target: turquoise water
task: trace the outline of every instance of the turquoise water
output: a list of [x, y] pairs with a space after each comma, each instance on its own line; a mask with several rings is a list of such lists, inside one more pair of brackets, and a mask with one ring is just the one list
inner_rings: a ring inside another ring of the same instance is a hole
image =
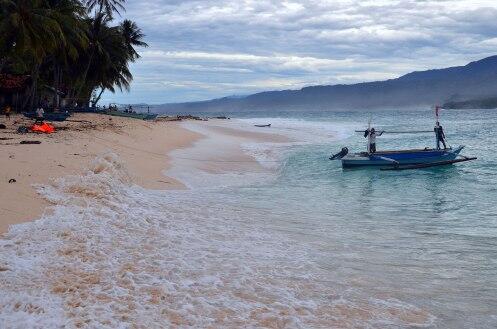
[[[328, 160], [329, 155], [346, 146], [353, 151], [365, 150], [365, 139], [352, 130], [365, 128], [370, 112], [281, 112], [263, 116], [260, 112], [241, 112], [230, 115], [240, 120], [222, 121], [229, 127], [245, 127], [254, 131], [253, 123], [273, 123], [262, 131], [285, 134], [297, 142], [284, 145], [245, 145], [268, 170], [262, 170], [251, 161], [235, 170], [232, 162], [222, 167], [222, 172], [210, 173], [205, 156], [231, 157], [234, 143], [239, 153], [237, 139], [221, 134], [207, 136], [190, 149], [177, 150], [171, 154], [172, 166], [184, 174], [182, 182], [199, 184], [189, 190], [151, 191], [132, 184], [125, 165], [116, 154], [107, 153], [97, 157], [83, 175], [65, 177], [38, 189], [55, 206], [39, 220], [13, 226], [0, 242], [0, 327], [45, 328], [87, 326], [93, 328], [163, 327], [200, 328], [495, 328], [497, 321], [497, 216], [496, 140], [497, 111], [444, 111], [441, 118], [450, 144], [466, 144], [464, 154], [479, 157], [476, 161], [451, 166], [396, 172], [371, 169], [343, 170], [338, 162]], [[371, 113], [374, 127], [390, 130], [432, 130], [433, 112], [421, 111], [378, 111]], [[432, 133], [425, 135], [394, 134], [378, 137], [378, 149], [433, 146]], [[197, 158], [202, 166], [196, 167], [178, 156]]]
[[[338, 162], [328, 161], [328, 156], [345, 146], [354, 151], [365, 150], [364, 138], [358, 133], [337, 141], [300, 146], [292, 150], [276, 181], [266, 185], [236, 189], [243, 196], [235, 201], [244, 207], [265, 212], [265, 220], [268, 228], [284, 232], [294, 239], [313, 246], [314, 258], [319, 267], [325, 270], [330, 285], [352, 288], [368, 296], [385, 295], [425, 309], [437, 318], [432, 325], [444, 328], [494, 328], [497, 324], [497, 179], [496, 171], [497, 149], [497, 111], [483, 110], [461, 111], [443, 111], [442, 122], [450, 145], [467, 145], [462, 154], [479, 157], [477, 161], [452, 166], [397, 172], [383, 172], [376, 169], [343, 170]], [[386, 130], [430, 130], [434, 120], [432, 111], [378, 111], [371, 113], [374, 126]], [[358, 112], [340, 113], [291, 113], [280, 113], [280, 118], [294, 118], [337, 126], [362, 128], [371, 114]], [[432, 134], [395, 134], [378, 138], [379, 149], [393, 149], [432, 146], [434, 142]], [[254, 113], [245, 113], [244, 117], [255, 117]]]

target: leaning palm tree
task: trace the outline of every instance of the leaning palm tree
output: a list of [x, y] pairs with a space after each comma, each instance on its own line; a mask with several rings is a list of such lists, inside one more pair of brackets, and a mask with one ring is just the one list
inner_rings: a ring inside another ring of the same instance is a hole
[[86, 25], [87, 37], [90, 45], [85, 57], [86, 63], [79, 79], [79, 87], [77, 93], [78, 98], [83, 98], [87, 94], [87, 90], [89, 86], [87, 79], [91, 67], [94, 63], [96, 58], [100, 61], [105, 60], [108, 56], [103, 45], [106, 39], [108, 39], [110, 34], [109, 25], [111, 18], [107, 15], [103, 13], [97, 13], [94, 18], [85, 20]]
[[90, 12], [95, 9], [96, 10], [96, 14], [100, 14], [104, 13], [110, 17], [113, 17], [113, 13], [117, 13], [119, 16], [121, 11], [125, 11], [124, 4], [126, 0], [85, 0], [86, 4], [88, 7], [88, 11]]
[[121, 23], [120, 27], [122, 35], [123, 35], [125, 48], [130, 60], [133, 62], [141, 56], [138, 53], [135, 49], [135, 47], [148, 47], [147, 43], [143, 41], [144, 36], [145, 36], [135, 22], [126, 19]]
[[139, 46], [148, 46], [142, 39], [144, 35], [135, 23], [127, 20], [119, 26], [107, 28], [107, 38], [103, 39], [101, 44], [102, 48], [105, 52], [106, 56], [100, 59], [99, 68], [91, 71], [90, 77], [95, 76], [94, 81], [98, 82], [97, 88], [101, 89], [95, 96], [92, 104], [96, 104], [105, 90], [113, 92], [117, 89], [124, 90], [128, 90], [133, 77], [129, 69], [129, 63], [135, 60], [139, 56], [134, 47]]
[[126, 20], [120, 25], [116, 26], [110, 26], [110, 17], [102, 13], [96, 15], [96, 17], [88, 20], [88, 37], [90, 41], [90, 48], [87, 54], [88, 58], [87, 66], [80, 78], [81, 83], [78, 94], [80, 99], [87, 99], [98, 87], [100, 90], [95, 98], [98, 101], [103, 92], [107, 90], [114, 92], [116, 88], [122, 89], [128, 89], [132, 78], [129, 68], [129, 63], [134, 61], [140, 56], [134, 47], [145, 47], [149, 46], [143, 41], [144, 35], [134, 22]]

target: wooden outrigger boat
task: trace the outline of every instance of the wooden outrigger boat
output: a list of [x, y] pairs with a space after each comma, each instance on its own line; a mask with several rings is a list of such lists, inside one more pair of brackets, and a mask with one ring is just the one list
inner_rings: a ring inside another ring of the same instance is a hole
[[[343, 168], [358, 167], [378, 167], [382, 170], [400, 170], [424, 168], [445, 165], [478, 159], [475, 157], [467, 157], [460, 154], [464, 147], [463, 145], [453, 148], [432, 148], [401, 150], [375, 151], [371, 151], [368, 145], [368, 152], [353, 153], [349, 154], [348, 149], [345, 147], [338, 153], [331, 156], [329, 160], [341, 160]], [[439, 107], [436, 108], [437, 128], [438, 126], [438, 115]], [[364, 135], [366, 136], [371, 130], [369, 125]], [[416, 133], [411, 131], [406, 132], [392, 132], [395, 133]], [[439, 136], [436, 136], [437, 140], [437, 145], [440, 144], [438, 140]]]
[[[419, 149], [407, 150], [385, 151], [380, 151], [373, 153], [364, 152], [348, 154], [331, 160], [340, 159], [342, 162], [342, 167], [346, 168], [366, 166], [382, 167], [381, 170], [395, 170], [423, 168], [443, 165], [477, 159], [473, 157], [465, 157], [459, 154], [465, 146], [459, 146], [455, 148], [441, 149]], [[343, 149], [341, 153], [345, 151]]]

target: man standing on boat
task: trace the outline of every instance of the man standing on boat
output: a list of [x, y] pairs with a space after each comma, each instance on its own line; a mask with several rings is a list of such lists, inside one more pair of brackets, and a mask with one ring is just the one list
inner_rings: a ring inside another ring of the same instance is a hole
[[436, 137], [436, 148], [439, 149], [440, 149], [440, 143], [442, 143], [445, 149], [447, 148], [445, 140], [445, 135], [443, 131], [443, 127], [439, 124], [439, 121], [436, 121], [436, 126], [435, 124], [434, 130]]
[[374, 128], [369, 128], [371, 129], [367, 129], [364, 134], [364, 137], [368, 137], [368, 153], [375, 153], [376, 151], [376, 137], [382, 135], [384, 131], [376, 132]]

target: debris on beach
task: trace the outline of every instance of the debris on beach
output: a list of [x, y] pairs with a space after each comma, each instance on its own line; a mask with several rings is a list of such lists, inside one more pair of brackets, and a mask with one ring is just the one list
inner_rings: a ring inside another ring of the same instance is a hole
[[194, 116], [194, 115], [189, 114], [187, 115], [165, 116], [161, 116], [156, 118], [154, 121], [158, 122], [162, 121], [166, 122], [173, 121], [194, 120], [199, 121], [208, 121], [208, 119], [207, 118], [203, 118], [198, 116]]
[[19, 126], [17, 129], [17, 133], [20, 134], [25, 134], [29, 132], [29, 128], [25, 126]]
[[41, 141], [35, 140], [24, 140], [19, 143], [20, 144], [41, 144]]
[[182, 121], [181, 119], [176, 116], [161, 116], [163, 117], [158, 117], [153, 121], [159, 122]]
[[194, 116], [190, 114], [186, 115], [178, 115], [177, 117], [182, 120], [194, 120], [203, 121], [207, 121], [207, 119], [206, 118], [202, 118], [198, 116]]

